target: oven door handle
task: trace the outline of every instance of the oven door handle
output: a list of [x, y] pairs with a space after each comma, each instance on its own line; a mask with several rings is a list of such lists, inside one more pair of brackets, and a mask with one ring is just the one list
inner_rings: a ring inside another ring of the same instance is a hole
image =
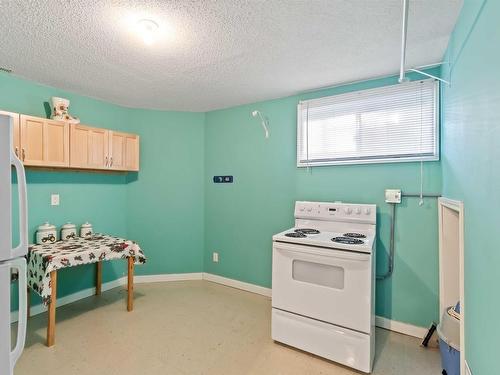
[[366, 253], [362, 253], [351, 251], [346, 250], [330, 249], [325, 249], [310, 247], [306, 247], [301, 245], [295, 246], [289, 246], [275, 243], [274, 249], [277, 251], [284, 251], [292, 253], [298, 253], [306, 255], [312, 255], [321, 256], [352, 261], [370, 261], [370, 254]]

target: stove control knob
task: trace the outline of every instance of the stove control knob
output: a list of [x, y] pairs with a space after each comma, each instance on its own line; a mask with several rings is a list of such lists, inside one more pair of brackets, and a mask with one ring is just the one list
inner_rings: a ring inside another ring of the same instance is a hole
[[348, 207], [344, 209], [344, 212], [348, 215], [350, 215], [352, 212], [352, 208]]
[[361, 213], [361, 208], [357, 207], [355, 211], [357, 215], [360, 215]]
[[310, 206], [307, 210], [307, 212], [312, 212], [312, 208]]
[[371, 209], [369, 208], [365, 208], [364, 212], [366, 215], [370, 215], [371, 213]]

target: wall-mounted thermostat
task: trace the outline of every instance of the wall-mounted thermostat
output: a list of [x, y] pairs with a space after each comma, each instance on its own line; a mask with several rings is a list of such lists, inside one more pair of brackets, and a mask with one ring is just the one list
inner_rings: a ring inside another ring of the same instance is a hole
[[401, 203], [401, 189], [386, 189], [385, 192], [385, 202], [388, 203]]
[[216, 183], [233, 183], [233, 176], [214, 176], [213, 178], [213, 182]]

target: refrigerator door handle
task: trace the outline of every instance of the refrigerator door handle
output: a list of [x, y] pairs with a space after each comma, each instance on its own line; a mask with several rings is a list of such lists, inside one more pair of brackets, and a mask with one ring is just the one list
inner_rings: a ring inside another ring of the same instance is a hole
[[27, 206], [27, 194], [25, 170], [23, 165], [17, 156], [11, 151], [11, 164], [15, 167], [17, 176], [18, 185], [19, 207], [19, 236], [20, 242], [18, 246], [11, 251], [11, 257], [13, 258], [26, 255], [28, 246], [28, 229]]
[[14, 366], [21, 355], [23, 351], [25, 344], [27, 321], [27, 272], [26, 259], [23, 257], [8, 262], [13, 266], [11, 267], [18, 269], [19, 275], [18, 281], [19, 291], [18, 326], [16, 346], [10, 353], [10, 359], [11, 373], [13, 373]]

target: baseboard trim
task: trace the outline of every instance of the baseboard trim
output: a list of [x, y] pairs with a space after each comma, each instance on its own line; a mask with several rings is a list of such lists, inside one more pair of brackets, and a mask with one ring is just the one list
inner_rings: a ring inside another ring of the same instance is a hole
[[389, 319], [381, 316], [376, 316], [375, 322], [376, 326], [385, 329], [411, 336], [423, 339], [427, 333], [428, 329], [424, 327], [416, 326], [411, 324]]
[[[153, 275], [138, 275], [134, 276], [134, 283], [140, 284], [143, 283], [166, 282], [197, 280], [204, 280], [246, 291], [264, 296], [270, 298], [272, 295], [272, 289], [249, 283], [209, 273], [203, 273], [198, 273], [161, 274]], [[376, 316], [375, 322], [377, 327], [419, 338], [424, 338], [427, 332], [427, 328], [414, 325], [393, 320], [380, 316]], [[57, 299], [57, 307], [63, 306], [70, 303], [95, 295], [95, 288], [88, 288], [83, 290]], [[127, 277], [122, 277], [115, 280], [108, 282], [102, 284], [102, 291], [106, 291], [126, 285], [127, 281]], [[37, 315], [47, 311], [47, 307], [42, 304], [31, 306], [31, 316]], [[18, 312], [14, 310], [11, 314], [11, 323], [18, 321]], [[469, 375], [472, 374], [468, 368]]]
[[203, 280], [203, 273], [191, 273], [169, 274], [147, 275], [139, 275], [134, 277], [134, 283], [144, 283], [165, 282], [176, 281], [199, 280]]
[[268, 297], [271, 297], [272, 293], [271, 289], [253, 284], [233, 279], [228, 278], [221, 276], [209, 273], [203, 273], [203, 280], [205, 280], [220, 284], [231, 287], [250, 292]]

